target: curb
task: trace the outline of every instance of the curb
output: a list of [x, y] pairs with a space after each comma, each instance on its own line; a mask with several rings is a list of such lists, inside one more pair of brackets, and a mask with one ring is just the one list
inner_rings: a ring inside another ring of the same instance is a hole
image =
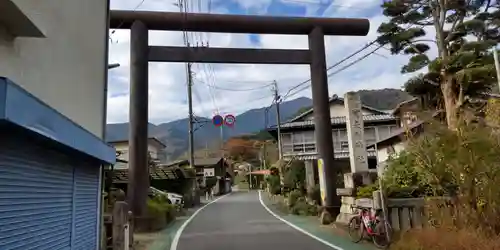
[[321, 225], [313, 225], [307, 221], [308, 222], [303, 223], [299, 223], [302, 221], [306, 221], [308, 218], [295, 215], [285, 215], [275, 209], [271, 209], [272, 205], [271, 204], [267, 205], [263, 200], [264, 192], [259, 191], [259, 199], [264, 208], [272, 215], [281, 221], [287, 224], [293, 228], [303, 233], [320, 242], [333, 249], [338, 250], [369, 250], [374, 248], [372, 248], [362, 244], [357, 244], [352, 242], [348, 239], [339, 235], [335, 235], [333, 230], [328, 230], [324, 228], [321, 228]]

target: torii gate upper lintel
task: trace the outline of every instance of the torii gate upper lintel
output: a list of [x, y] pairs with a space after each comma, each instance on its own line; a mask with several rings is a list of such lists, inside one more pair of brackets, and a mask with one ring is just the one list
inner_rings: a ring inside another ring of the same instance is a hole
[[[145, 215], [145, 208], [149, 185], [149, 176], [147, 164], [148, 114], [148, 62], [244, 63], [263, 64], [310, 64], [315, 127], [318, 156], [323, 160], [327, 188], [325, 205], [335, 215], [339, 212], [340, 200], [337, 196], [335, 188], [336, 169], [332, 167], [334, 163], [327, 77], [324, 40], [324, 35], [359, 36], [366, 36], [370, 27], [368, 19], [293, 17], [251, 16], [191, 13], [136, 11], [121, 11], [113, 10], [110, 14], [110, 29], [131, 29], [130, 103], [129, 156], [129, 176], [128, 199], [135, 216]], [[309, 50], [216, 48], [193, 48], [165, 46], [148, 46], [148, 30], [190, 31], [195, 32], [276, 34], [309, 35]]]

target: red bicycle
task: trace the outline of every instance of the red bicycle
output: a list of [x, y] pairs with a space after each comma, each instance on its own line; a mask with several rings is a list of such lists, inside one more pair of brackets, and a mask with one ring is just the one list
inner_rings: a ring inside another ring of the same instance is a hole
[[365, 235], [370, 237], [376, 247], [384, 249], [390, 245], [390, 238], [392, 230], [389, 224], [384, 220], [380, 218], [377, 213], [372, 213], [370, 209], [362, 207], [356, 206], [351, 207], [358, 210], [358, 214], [351, 218], [348, 225], [349, 233], [352, 241], [356, 243], [360, 242], [364, 237]]

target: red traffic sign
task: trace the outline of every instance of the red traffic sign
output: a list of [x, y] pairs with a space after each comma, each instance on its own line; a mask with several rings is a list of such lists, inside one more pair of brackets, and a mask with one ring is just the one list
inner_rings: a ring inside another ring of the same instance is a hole
[[224, 118], [224, 122], [226, 126], [233, 126], [236, 120], [235, 116], [233, 115], [226, 115]]
[[216, 115], [214, 116], [213, 116], [212, 120], [213, 124], [217, 127], [222, 126], [224, 122], [224, 118], [220, 115]]

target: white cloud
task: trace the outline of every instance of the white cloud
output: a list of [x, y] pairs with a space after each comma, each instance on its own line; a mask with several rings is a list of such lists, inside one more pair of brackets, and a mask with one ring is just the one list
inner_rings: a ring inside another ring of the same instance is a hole
[[[270, 86], [254, 91], [226, 91], [218, 89], [209, 90], [206, 82], [213, 82], [218, 88], [237, 89], [246, 89], [259, 87], [274, 80], [278, 82], [281, 94], [291, 87], [309, 78], [309, 66], [305, 65], [209, 65], [195, 64], [192, 69], [196, 72], [193, 98], [195, 115], [210, 116], [216, 113], [214, 105], [223, 113], [233, 113], [237, 114], [246, 110], [269, 105], [272, 97]], [[150, 121], [156, 123], [187, 117], [185, 65], [180, 63], [150, 63], [149, 86], [150, 97], [149, 104]], [[380, 54], [386, 54], [386, 58], [374, 54], [349, 69], [330, 78], [330, 93], [342, 94], [348, 90], [399, 87], [408, 76], [402, 76], [399, 72], [401, 65], [406, 59], [401, 56], [391, 56], [386, 50], [379, 50]], [[118, 30], [113, 33], [109, 56], [111, 63], [118, 62], [122, 66], [110, 71], [108, 111], [108, 122], [124, 122], [128, 120], [129, 36], [129, 31]], [[260, 47], [252, 43], [248, 35], [240, 34], [202, 34], [203, 41], [210, 37], [210, 47], [251, 47], [297, 49], [304, 49], [308, 47], [306, 36], [294, 36], [264, 35], [260, 36]], [[365, 37], [325, 37], [328, 64], [336, 62], [376, 38], [376, 28], [385, 19], [379, 14], [370, 18], [371, 24], [370, 33]], [[150, 45], [178, 46], [182, 45], [182, 34], [178, 32], [166, 32], [150, 31]], [[160, 11], [179, 11], [173, 4], [176, 0], [146, 0], [138, 9]], [[259, 8], [266, 11], [272, 0], [233, 0], [248, 8]], [[134, 9], [139, 0], [112, 0], [112, 9]], [[337, 0], [330, 2], [332, 6], [343, 6], [353, 1], [362, 6], [378, 5], [379, 1], [345, 0]], [[356, 17], [349, 14], [349, 8], [334, 10], [331, 6], [324, 15]], [[212, 12], [228, 13], [226, 6], [214, 4], [230, 0], [217, 1], [213, 0]], [[314, 3], [306, 3], [306, 13], [313, 13]], [[295, 96], [310, 96], [310, 90], [308, 89]], [[201, 38], [198, 34], [192, 38]], [[286, 2], [288, 0], [273, 0]], [[202, 9], [207, 9], [206, 4]]]

